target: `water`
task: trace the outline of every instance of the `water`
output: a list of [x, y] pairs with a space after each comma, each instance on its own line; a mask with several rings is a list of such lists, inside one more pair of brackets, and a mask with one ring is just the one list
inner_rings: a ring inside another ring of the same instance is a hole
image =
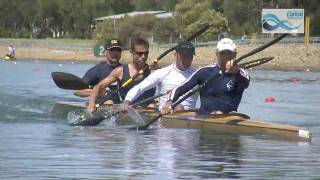
[[[71, 91], [63, 90], [56, 87], [51, 78], [50, 73], [54, 71], [68, 72], [81, 76], [92, 64], [40, 62], [32, 61], [16, 62], [0, 62], [0, 179], [170, 179], [211, 179], [216, 178], [227, 179], [317, 179], [320, 175], [320, 141], [318, 113], [320, 109], [320, 72], [254, 71], [250, 71], [252, 79], [249, 89], [245, 93], [239, 111], [248, 114], [254, 119], [302, 126], [312, 131], [313, 138], [311, 143], [286, 141], [268, 138], [223, 134], [184, 129], [153, 129], [145, 131], [136, 131], [104, 126], [90, 127], [76, 127], [68, 126], [66, 119], [50, 116], [50, 111], [56, 101], [81, 101], [81, 99], [73, 96]], [[277, 100], [273, 103], [264, 103], [264, 97], [272, 96]], [[291, 82], [292, 77], [298, 77], [302, 80], [297, 84]]]

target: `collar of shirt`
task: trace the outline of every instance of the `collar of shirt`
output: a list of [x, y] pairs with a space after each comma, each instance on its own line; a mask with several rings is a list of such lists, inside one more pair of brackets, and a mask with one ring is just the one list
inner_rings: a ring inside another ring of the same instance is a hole
[[173, 69], [177, 72], [181, 73], [182, 74], [193, 73], [193, 69], [195, 69], [191, 66], [187, 69], [183, 71], [177, 68], [176, 65], [177, 64], [172, 64]]

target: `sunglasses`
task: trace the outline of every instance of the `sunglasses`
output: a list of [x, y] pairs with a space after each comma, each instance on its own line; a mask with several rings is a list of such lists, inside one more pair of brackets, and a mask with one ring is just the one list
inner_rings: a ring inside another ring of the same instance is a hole
[[149, 53], [149, 51], [143, 52], [134, 51], [134, 54], [138, 56], [142, 56], [143, 55], [147, 56]]

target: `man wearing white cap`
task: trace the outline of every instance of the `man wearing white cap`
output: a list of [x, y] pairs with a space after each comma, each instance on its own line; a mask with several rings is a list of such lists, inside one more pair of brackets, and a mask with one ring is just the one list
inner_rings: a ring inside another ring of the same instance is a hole
[[[168, 102], [169, 104], [178, 100], [180, 96], [191, 90], [194, 86], [199, 85], [206, 81], [210, 77], [214, 76], [200, 91], [200, 108], [197, 114], [207, 114], [228, 113], [233, 111], [237, 111], [240, 102], [244, 91], [249, 85], [250, 79], [246, 70], [240, 68], [237, 64], [234, 64], [237, 52], [235, 43], [229, 38], [224, 38], [218, 42], [216, 50], [217, 64], [210, 65], [199, 69], [184, 83], [179, 87], [174, 89], [170, 94]], [[163, 114], [167, 114], [171, 112], [171, 108], [163, 108], [162, 111]], [[221, 75], [220, 71], [224, 72]]]

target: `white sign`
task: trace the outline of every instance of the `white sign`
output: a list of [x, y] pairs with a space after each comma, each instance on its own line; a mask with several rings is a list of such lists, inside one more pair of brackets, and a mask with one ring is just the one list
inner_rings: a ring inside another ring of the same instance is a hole
[[262, 33], [304, 33], [304, 9], [262, 9]]

